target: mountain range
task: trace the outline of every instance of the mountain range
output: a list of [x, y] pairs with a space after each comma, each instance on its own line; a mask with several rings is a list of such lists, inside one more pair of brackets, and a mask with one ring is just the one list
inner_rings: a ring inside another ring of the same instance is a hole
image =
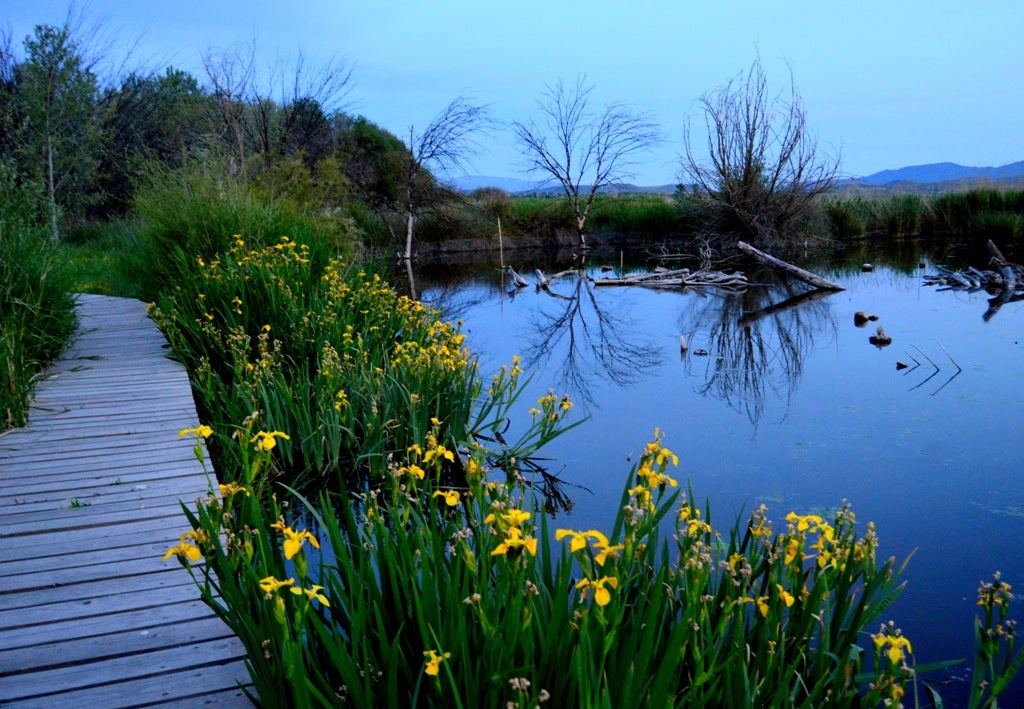
[[[947, 162], [888, 169], [870, 175], [842, 180], [839, 186], [862, 186], [882, 187], [897, 184], [936, 184], [948, 182], [986, 182], [1008, 180], [1019, 181], [1024, 180], [1024, 160], [997, 167], [973, 167]], [[452, 179], [453, 186], [466, 192], [485, 187], [494, 187], [513, 193], [560, 193], [558, 186], [550, 180], [533, 181], [508, 177], [476, 176], [463, 176]], [[675, 184], [652, 186], [621, 185], [607, 191], [641, 193], [672, 193], [675, 189]]]
[[862, 184], [881, 186], [899, 182], [912, 182], [924, 184], [948, 182], [952, 181], [1001, 180], [1024, 177], [1024, 160], [997, 167], [970, 167], [948, 162], [905, 167], [897, 169], [884, 170], [864, 177], [855, 178], [851, 181]]

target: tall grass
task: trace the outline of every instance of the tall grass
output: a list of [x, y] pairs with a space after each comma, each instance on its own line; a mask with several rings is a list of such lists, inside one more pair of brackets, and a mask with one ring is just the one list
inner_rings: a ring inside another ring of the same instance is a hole
[[858, 198], [851, 200], [831, 200], [823, 207], [830, 233], [835, 238], [843, 241], [861, 238], [866, 234], [866, 210], [863, 199]]
[[918, 195], [908, 194], [906, 195], [894, 195], [882, 200], [873, 200], [868, 226], [869, 231], [896, 237], [908, 236], [917, 234], [920, 230], [926, 205], [923, 199]]
[[67, 267], [57, 248], [49, 239], [45, 231], [35, 226], [35, 217], [31, 209], [32, 200], [28, 190], [19, 185], [13, 172], [4, 164], [0, 164], [0, 430], [27, 424], [29, 397], [36, 378], [45, 365], [60, 354], [75, 329], [74, 300], [68, 289], [69, 283]]
[[136, 225], [132, 221], [118, 219], [106, 222], [81, 225], [72, 229], [61, 244], [61, 251], [68, 264], [70, 286], [74, 291], [131, 298], [143, 298], [142, 280], [144, 276], [139, 254], [139, 242]]
[[1000, 243], [1012, 242], [1024, 235], [1024, 190], [1004, 190], [985, 188], [945, 193], [931, 198], [916, 194], [897, 194], [873, 197], [835, 198], [824, 205], [832, 236], [842, 240], [850, 240], [866, 235], [887, 237], [922, 236], [954, 236], [983, 241], [991, 238]]
[[336, 210], [311, 209], [310, 205], [290, 199], [287, 194], [275, 195], [263, 185], [258, 189], [216, 161], [205, 163], [191, 163], [180, 169], [152, 167], [137, 191], [133, 208], [138, 227], [140, 266], [144, 275], [143, 287], [147, 298], [153, 298], [165, 288], [178, 282], [183, 275], [176, 270], [182, 262], [199, 257], [210, 261], [231, 247], [236, 234], [244, 234], [254, 244], [275, 244], [281, 235], [312, 246], [321, 245], [339, 254], [351, 254], [358, 251], [360, 236], [350, 217]]

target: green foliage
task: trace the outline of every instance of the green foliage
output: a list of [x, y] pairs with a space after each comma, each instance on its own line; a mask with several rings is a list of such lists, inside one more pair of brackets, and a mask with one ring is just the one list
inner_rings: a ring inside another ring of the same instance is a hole
[[876, 200], [872, 201], [868, 225], [868, 230], [872, 232], [878, 232], [897, 237], [913, 235], [919, 232], [922, 222], [922, 217], [926, 207], [922, 198], [917, 195], [894, 195], [882, 200]]
[[190, 156], [197, 156], [210, 146], [204, 131], [209, 122], [207, 97], [195, 78], [186, 72], [169, 67], [161, 74], [142, 74], [134, 72], [123, 79], [119, 87], [106, 89], [103, 98], [103, 127], [105, 145], [95, 186], [101, 198], [91, 211], [94, 219], [127, 214], [141, 171], [149, 161], [173, 168], [181, 167]]
[[931, 203], [931, 218], [927, 224], [929, 231], [938, 234], [949, 234], [987, 238], [1006, 239], [1013, 239], [1021, 234], [1021, 221], [1024, 217], [1024, 190], [973, 189], [968, 191], [948, 193], [937, 197]]
[[991, 239], [998, 243], [1004, 243], [1012, 242], [1024, 233], [1024, 212], [1020, 213], [1008, 211], [1000, 211], [998, 212], [983, 212], [972, 216], [968, 224], [968, 233], [973, 236], [984, 239]]
[[68, 290], [68, 279], [65, 264], [55, 246], [35, 223], [32, 201], [25, 188], [19, 187], [10, 162], [0, 162], [0, 430], [26, 425], [28, 401], [35, 378], [46, 364], [60, 354], [75, 328], [74, 301]]
[[[996, 571], [991, 582], [982, 582], [979, 587], [977, 604], [982, 610], [982, 617], [975, 617], [975, 653], [971, 691], [969, 705], [970, 709], [981, 707], [997, 709], [999, 696], [1015, 678], [1024, 664], [1024, 650], [1016, 647], [1015, 638], [1016, 621], [1009, 618], [1009, 606], [1014, 596], [1010, 591], [1010, 585], [1002, 581], [1000, 574]], [[982, 677], [986, 681], [977, 681]]]
[[575, 233], [576, 228], [571, 205], [568, 199], [561, 197], [532, 197], [516, 197], [508, 203], [509, 227], [525, 235], [548, 237], [561, 233]]
[[[400, 451], [423, 434], [432, 416], [443, 420], [451, 438], [463, 437], [469, 429], [471, 409], [481, 390], [474, 362], [462, 346], [464, 335], [417, 302], [395, 294], [379, 277], [358, 272], [323, 249], [312, 249], [283, 237], [275, 246], [250, 246], [238, 236], [233, 246], [220, 255], [178, 264], [179, 283], [161, 298], [153, 316], [194, 378], [197, 400], [206, 420], [219, 431], [227, 431], [232, 424], [257, 414], [262, 427], [290, 432], [293, 440], [280, 444], [278, 461], [289, 480], [351, 474], [380, 475], [388, 455]], [[215, 445], [218, 469], [237, 469], [226, 434]]]
[[[563, 706], [874, 706], [888, 700], [898, 703], [910, 681], [911, 643], [889, 624], [869, 637], [870, 629], [901, 589], [895, 561], [876, 562], [878, 542], [872, 525], [859, 535], [852, 510], [844, 506], [828, 521], [817, 515], [787, 515], [785, 528], [775, 533], [763, 507], [727, 531], [712, 528], [709, 510], [692, 506], [692, 493], [680, 497], [668, 470], [679, 461], [656, 434], [627, 478], [619, 513], [609, 532], [550, 528], [521, 478], [492, 474], [493, 451], [473, 440], [455, 452], [438, 442], [436, 427], [394, 459], [380, 487], [339, 499], [323, 496], [318, 506], [290, 512], [272, 493], [268, 482], [272, 461], [252, 426], [243, 426], [236, 440], [246, 472], [188, 512], [193, 527], [166, 556], [177, 555], [199, 585], [204, 598], [241, 638], [260, 701], [273, 706], [500, 706], [504, 704]], [[523, 441], [537, 443], [559, 432], [566, 409], [552, 396], [541, 400]], [[459, 459], [467, 475], [457, 487], [445, 481], [443, 460]], [[495, 403], [514, 395], [516, 383], [505, 374], [496, 380]]]
[[122, 220], [91, 222], [71, 228], [59, 249], [68, 265], [69, 288], [73, 291], [139, 299], [143, 297], [142, 277], [136, 228], [133, 222]]
[[598, 232], [607, 232], [623, 234], [645, 234], [656, 238], [679, 233], [681, 225], [681, 215], [678, 207], [673, 200], [665, 196], [629, 195], [627, 196], [602, 196], [595, 200], [589, 220], [592, 229]]
[[234, 243], [236, 234], [245, 234], [246, 238], [257, 244], [273, 244], [283, 235], [312, 246], [349, 254], [358, 246], [358, 235], [351, 220], [342, 215], [310, 209], [307, 204], [290, 199], [289, 188], [277, 186], [270, 177], [257, 188], [234, 176], [226, 166], [214, 160], [191, 162], [181, 169], [170, 169], [151, 163], [146, 177], [135, 197], [134, 210], [139, 230], [140, 266], [143, 272], [143, 291], [151, 298], [169, 285], [177, 283], [188, 275], [180, 272], [182, 264], [193, 264], [197, 257], [210, 262]]

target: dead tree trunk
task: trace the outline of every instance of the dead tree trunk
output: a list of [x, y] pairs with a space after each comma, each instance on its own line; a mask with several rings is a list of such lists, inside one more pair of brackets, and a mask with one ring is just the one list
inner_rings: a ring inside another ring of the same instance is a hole
[[846, 290], [844, 287], [820, 277], [812, 273], [774, 257], [740, 240], [737, 245], [739, 249], [751, 255], [760, 262], [784, 272], [801, 281], [821, 290], [838, 291]]

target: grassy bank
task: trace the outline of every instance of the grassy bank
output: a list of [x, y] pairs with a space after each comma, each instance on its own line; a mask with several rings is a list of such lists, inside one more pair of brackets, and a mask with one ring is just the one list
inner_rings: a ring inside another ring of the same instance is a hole
[[37, 227], [38, 221], [31, 209], [32, 201], [28, 193], [15, 184], [12, 176], [0, 171], [0, 431], [26, 425], [29, 400], [35, 380], [47, 363], [59, 355], [75, 328], [74, 301], [69, 291], [70, 281], [66, 264], [60, 252], [49, 240], [45, 231]]
[[1003, 190], [988, 188], [945, 193], [935, 196], [900, 194], [867, 198], [859, 197], [830, 199], [823, 206], [833, 238], [847, 240], [869, 236], [891, 238], [908, 236], [937, 237], [950, 236], [972, 241], [992, 239], [998, 243], [1009, 245], [1024, 237], [1024, 190]]

